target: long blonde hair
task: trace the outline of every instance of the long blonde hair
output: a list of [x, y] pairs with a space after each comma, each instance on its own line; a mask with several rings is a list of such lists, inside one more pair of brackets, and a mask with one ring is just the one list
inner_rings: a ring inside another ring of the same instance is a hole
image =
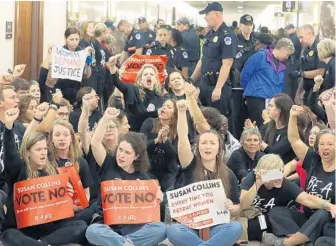
[[145, 69], [150, 68], [155, 72], [156, 83], [155, 84], [153, 90], [157, 95], [162, 96], [162, 89], [159, 78], [158, 73], [158, 69], [157, 71], [156, 67], [151, 64], [144, 64], [140, 70], [137, 75], [135, 84], [137, 87], [139, 91], [141, 101], [142, 100], [143, 100], [145, 96], [145, 92], [143, 89], [141, 82], [143, 73]]
[[[20, 155], [21, 157], [24, 161], [26, 165], [27, 169], [27, 173], [28, 179], [37, 178], [39, 177], [39, 173], [37, 169], [31, 166], [31, 164], [29, 158], [29, 152], [32, 147], [38, 142], [43, 140], [47, 140], [46, 136], [42, 133], [37, 132], [33, 132], [28, 134], [23, 138], [20, 149]], [[58, 173], [57, 170], [47, 158], [46, 163], [46, 165], [44, 169], [49, 175], [55, 175]]]
[[53, 134], [55, 126], [60, 125], [65, 127], [70, 131], [71, 139], [70, 145], [69, 148], [68, 160], [73, 164], [77, 165], [77, 170], [79, 170], [79, 158], [82, 157], [83, 153], [79, 143], [76, 138], [75, 133], [71, 124], [67, 121], [62, 120], [59, 120], [55, 121], [49, 133], [48, 143], [49, 157], [52, 164], [56, 167], [58, 167], [58, 165], [57, 161], [59, 158], [57, 155], [57, 150], [53, 142]]

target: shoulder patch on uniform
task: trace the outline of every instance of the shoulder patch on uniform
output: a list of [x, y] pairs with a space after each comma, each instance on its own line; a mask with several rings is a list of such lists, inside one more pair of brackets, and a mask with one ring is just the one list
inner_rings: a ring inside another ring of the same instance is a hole
[[311, 56], [315, 55], [314, 54], [314, 51], [312, 50], [310, 51], [309, 51], [308, 55]]
[[149, 38], [152, 38], [154, 36], [151, 34], [149, 34]]
[[226, 45], [231, 45], [232, 41], [231, 37], [226, 37], [225, 36], [224, 41]]
[[141, 36], [139, 33], [135, 35], [135, 38], [138, 40], [140, 40]]
[[146, 51], [146, 55], [151, 55], [152, 51], [153, 50], [149, 49]]
[[188, 54], [185, 50], [182, 54], [182, 55], [186, 60], [188, 58]]

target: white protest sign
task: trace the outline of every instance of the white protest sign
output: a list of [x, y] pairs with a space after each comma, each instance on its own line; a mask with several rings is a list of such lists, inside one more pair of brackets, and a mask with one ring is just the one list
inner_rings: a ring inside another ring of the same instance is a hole
[[227, 199], [222, 182], [219, 178], [215, 180], [203, 181], [191, 184], [181, 188], [167, 192], [168, 203], [170, 211], [171, 217], [180, 223], [194, 229], [201, 229], [210, 227], [216, 225], [230, 222], [230, 212], [225, 208], [224, 204]]
[[54, 46], [52, 49], [52, 75], [51, 73], [52, 78], [68, 79], [76, 81], [81, 82], [85, 65], [87, 55], [85, 50], [75, 52], [67, 50], [62, 47], [58, 46]]

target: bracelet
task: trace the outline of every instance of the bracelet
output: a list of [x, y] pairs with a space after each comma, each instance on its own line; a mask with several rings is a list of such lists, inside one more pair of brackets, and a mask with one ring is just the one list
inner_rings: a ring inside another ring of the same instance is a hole
[[323, 200], [321, 207], [321, 209], [325, 209], [327, 201], [325, 200]]
[[43, 121], [43, 117], [42, 119], [37, 119], [34, 115], [33, 119], [38, 123], [41, 123]]

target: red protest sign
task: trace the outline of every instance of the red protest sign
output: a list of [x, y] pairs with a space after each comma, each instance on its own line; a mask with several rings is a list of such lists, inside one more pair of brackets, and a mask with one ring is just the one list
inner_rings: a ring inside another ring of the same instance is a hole
[[74, 215], [72, 200], [67, 193], [66, 188], [67, 177], [64, 175], [57, 175], [53, 176], [50, 176], [21, 181], [14, 184], [14, 208], [18, 229], [36, 225], [48, 223], [66, 218], [73, 217]]
[[112, 180], [110, 181], [105, 181], [101, 183], [101, 195], [104, 218], [104, 223], [108, 225], [121, 224], [139, 224], [153, 222], [160, 222], [160, 202], [157, 198], [158, 186], [157, 181], [153, 180]]
[[73, 203], [74, 205], [79, 206], [83, 208], [87, 208], [89, 204], [80, 178], [77, 169], [77, 165], [71, 165], [59, 168], [58, 169], [59, 173], [67, 175], [74, 189], [74, 193], [72, 197]]
[[121, 79], [122, 81], [127, 82], [135, 83], [136, 82], [136, 78], [138, 73], [144, 64], [151, 64], [157, 68], [159, 75], [159, 79], [161, 84], [163, 84], [166, 78], [165, 71], [168, 58], [167, 56], [157, 56], [137, 55], [133, 55], [125, 62], [124, 67], [125, 65], [125, 71]]

